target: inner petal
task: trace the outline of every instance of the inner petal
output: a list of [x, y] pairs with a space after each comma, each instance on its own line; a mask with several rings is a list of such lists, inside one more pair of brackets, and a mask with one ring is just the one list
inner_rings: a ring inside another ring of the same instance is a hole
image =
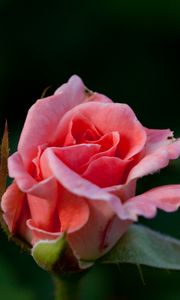
[[92, 141], [93, 140], [97, 140], [101, 135], [101, 134], [97, 129], [93, 123], [87, 118], [81, 114], [79, 113], [72, 121], [72, 134], [78, 144], [81, 143], [83, 143], [87, 138]]
[[[101, 152], [96, 155], [96, 158], [102, 156], [102, 155], [107, 156], [116, 156], [116, 150], [118, 145], [120, 141], [120, 136], [118, 132], [114, 131], [109, 133], [108, 133], [103, 136], [99, 139], [95, 141], [91, 141], [91, 143], [100, 145], [100, 150], [99, 152]], [[86, 142], [88, 142], [87, 140]]]
[[[81, 169], [80, 169], [82, 173], [86, 170], [90, 162], [99, 158], [103, 156], [103, 157], [107, 156], [112, 157], [116, 157], [116, 152], [120, 139], [119, 133], [117, 132], [106, 133], [103, 137], [95, 141], [90, 141], [95, 145], [99, 145], [100, 148], [98, 153], [95, 154], [90, 157], [90, 159], [87, 164], [83, 165], [82, 165]], [[84, 141], [87, 142], [88, 144], [88, 141]]]
[[53, 150], [56, 156], [62, 161], [70, 168], [76, 172], [79, 173], [81, 173], [81, 167], [89, 162], [90, 158], [99, 153], [100, 148], [101, 146], [97, 144], [78, 144], [80, 145], [68, 146], [70, 147], [53, 148]]
[[82, 175], [85, 178], [92, 182], [101, 187], [107, 187], [121, 184], [123, 181], [123, 175], [126, 168], [130, 161], [126, 160], [122, 160], [116, 157], [105, 157], [103, 156], [91, 162], [86, 170]]
[[[99, 137], [107, 133], [115, 131], [119, 132], [121, 138], [121, 142], [119, 148], [119, 155], [121, 159], [127, 159], [131, 158], [138, 153], [141, 152], [144, 147], [146, 142], [147, 136], [145, 129], [138, 120], [135, 115], [131, 108], [127, 104], [113, 103], [109, 103], [91, 102], [89, 103], [85, 103], [77, 106], [67, 113], [65, 114], [60, 123], [60, 126], [58, 130], [58, 134], [62, 133], [72, 119], [79, 115], [78, 119], [81, 119], [81, 124], [80, 122], [76, 123], [77, 125], [76, 130], [74, 129], [73, 133], [76, 137], [78, 142], [82, 141], [81, 139], [83, 135], [82, 131], [85, 132], [89, 127], [93, 128], [93, 132], [96, 132]], [[82, 127], [82, 120], [86, 120], [89, 125], [81, 131], [80, 126]]]
[[101, 137], [101, 133], [92, 122], [92, 121], [79, 112], [78, 112], [74, 114], [73, 114], [68, 118], [63, 119], [59, 124], [59, 126], [57, 130], [56, 136], [52, 144], [54, 146], [68, 146], [76, 144], [84, 143], [85, 139], [90, 141], [99, 139]]

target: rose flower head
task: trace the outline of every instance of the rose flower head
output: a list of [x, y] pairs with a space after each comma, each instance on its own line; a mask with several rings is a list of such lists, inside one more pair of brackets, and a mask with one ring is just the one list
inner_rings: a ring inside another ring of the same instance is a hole
[[154, 217], [158, 208], [168, 212], [176, 211], [180, 204], [180, 185], [173, 185], [158, 187], [136, 196], [136, 183], [138, 179], [146, 175], [151, 174], [167, 166], [172, 159], [177, 159], [180, 154], [180, 140], [174, 140], [171, 130], [147, 129], [141, 124], [132, 110], [127, 104], [113, 103], [107, 96], [88, 90], [78, 76], [74, 75], [51, 96], [38, 100], [29, 110], [19, 142], [17, 152], [10, 156], [8, 163], [9, 174], [14, 180], [4, 193], [1, 204], [4, 220], [11, 234], [29, 243], [34, 248], [38, 243], [50, 241], [50, 243], [65, 235], [73, 256], [79, 261], [94, 261], [110, 250], [127, 230], [132, 223], [137, 220], [139, 215], [149, 218]]

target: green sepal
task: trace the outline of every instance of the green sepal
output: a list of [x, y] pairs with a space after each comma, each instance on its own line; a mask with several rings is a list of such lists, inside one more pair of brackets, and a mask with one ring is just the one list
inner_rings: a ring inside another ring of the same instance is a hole
[[119, 241], [114, 248], [100, 259], [99, 260], [100, 263], [113, 264], [127, 263], [139, 265], [144, 265], [158, 268], [176, 270], [180, 270], [180, 241], [174, 238], [169, 237], [156, 232], [144, 226], [140, 225], [132, 225], [127, 232]]
[[66, 237], [65, 234], [59, 238], [55, 240], [42, 240], [36, 243], [32, 249], [32, 255], [37, 264], [42, 268], [48, 271], [52, 271], [55, 265], [62, 255], [67, 245]]
[[58, 239], [54, 240], [41, 240], [36, 243], [33, 247], [31, 252], [33, 257], [35, 261], [39, 266], [45, 270], [55, 274], [58, 275], [69, 275], [82, 271], [80, 267], [78, 259], [77, 259], [72, 250], [68, 242], [66, 233], [63, 233]]

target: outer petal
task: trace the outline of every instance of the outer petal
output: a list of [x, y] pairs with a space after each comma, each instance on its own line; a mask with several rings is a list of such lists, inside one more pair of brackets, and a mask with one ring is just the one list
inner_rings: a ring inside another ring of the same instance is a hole
[[75, 106], [85, 101], [89, 96], [85, 91], [84, 84], [78, 76], [72, 76], [67, 84], [63, 85], [54, 95], [37, 101], [30, 109], [28, 113], [18, 146], [18, 150], [26, 167], [31, 161], [36, 154], [37, 150], [37, 146], [45, 143], [49, 143], [55, 131], [60, 120], [65, 113]]
[[121, 236], [127, 229], [130, 221], [121, 221], [116, 218], [108, 203], [102, 203], [101, 201], [89, 202], [90, 208], [90, 216], [88, 221], [85, 226], [80, 229], [80, 230], [68, 235], [68, 239], [74, 252], [76, 256], [82, 260], [92, 261], [103, 255], [105, 253], [110, 250]]
[[180, 140], [172, 141], [169, 145], [165, 145], [151, 152], [142, 159], [140, 161], [130, 172], [127, 179], [127, 183], [131, 181], [140, 177], [142, 177], [148, 174], [151, 174], [165, 167], [169, 164], [169, 160], [173, 159], [177, 159], [180, 155]]
[[21, 210], [22, 210], [25, 199], [25, 195], [24, 193], [20, 191], [15, 182], [13, 182], [8, 188], [4, 194], [2, 198], [1, 207], [3, 211], [3, 217], [11, 233], [14, 233], [16, 230], [18, 220], [20, 216]]
[[104, 188], [104, 189], [110, 193], [117, 195], [121, 200], [123, 203], [127, 201], [130, 198], [135, 196], [136, 188], [136, 180], [132, 180], [134, 181], [130, 181], [128, 184], [124, 185], [116, 185]]
[[17, 183], [22, 191], [27, 192], [25, 191], [29, 189], [38, 182], [25, 170], [22, 159], [18, 152], [16, 152], [11, 156], [9, 157], [8, 162], [9, 176], [16, 179]]
[[173, 137], [173, 132], [169, 129], [149, 129], [146, 128], [147, 137], [146, 150], [146, 154], [152, 153], [154, 151], [163, 146], [170, 144]]
[[52, 240], [60, 237], [63, 232], [71, 233], [76, 231], [83, 227], [87, 223], [89, 216], [89, 208], [87, 202], [82, 198], [77, 197], [69, 193], [62, 188], [59, 192], [59, 196], [58, 203], [56, 210], [57, 215], [54, 213], [51, 219], [52, 222], [55, 222], [55, 217], [56, 219], [58, 215], [59, 226], [53, 230], [49, 227], [45, 228], [39, 227], [33, 219], [27, 220], [27, 226], [31, 232], [32, 238], [30, 243], [34, 244], [40, 240]]
[[9, 169], [9, 173], [10, 177], [15, 178], [17, 184], [19, 188], [22, 192], [42, 198], [48, 198], [52, 196], [52, 187], [54, 187], [53, 190], [55, 188], [54, 179], [52, 176], [46, 179], [39, 182], [36, 181], [25, 169], [21, 158], [18, 152], [15, 152], [9, 159], [8, 163]]
[[31, 218], [32, 218], [35, 225], [39, 228], [49, 231], [57, 231], [60, 229], [60, 225], [58, 217], [58, 213], [56, 212], [57, 204], [57, 188], [56, 181], [54, 180], [49, 187], [51, 191], [51, 195], [46, 195], [46, 198], [44, 198], [29, 194], [27, 195], [29, 208], [31, 213]]
[[144, 216], [148, 218], [152, 218], [156, 215], [157, 208], [161, 209], [167, 212], [172, 212], [177, 210], [180, 206], [180, 185], [167, 185], [169, 186], [165, 186], [154, 188], [147, 192], [132, 198], [131, 198], [125, 203], [124, 208], [125, 213], [124, 217], [126, 218], [128, 217], [133, 220], [137, 220], [138, 216]]
[[89, 208], [88, 204], [86, 200], [80, 197], [78, 197], [70, 193], [63, 189], [62, 188], [59, 192], [59, 217], [61, 225], [61, 231], [63, 232], [65, 231], [69, 233], [72, 232], [79, 230], [82, 227], [87, 223], [89, 216]]
[[127, 166], [129, 162], [126, 160], [122, 160], [116, 157], [107, 157], [103, 156], [92, 161], [89, 165], [85, 172], [81, 175], [85, 178], [101, 187], [106, 187], [119, 184], [123, 182], [123, 176], [125, 169]]
[[61, 234], [60, 230], [56, 232], [50, 232], [46, 230], [40, 228], [36, 226], [36, 225], [32, 219], [28, 219], [26, 223], [27, 227], [30, 231], [31, 233], [31, 241], [30, 241], [32, 245], [33, 245], [40, 240], [53, 240], [61, 236], [62, 232]]
[[57, 184], [56, 180], [52, 177], [47, 179], [40, 182], [36, 182], [26, 171], [24, 168], [23, 163], [19, 154], [15, 153], [14, 155], [10, 157], [9, 162], [9, 170], [10, 176], [14, 177], [19, 188], [23, 192], [27, 194], [28, 201], [30, 212], [35, 225], [40, 228], [46, 230], [52, 231], [56, 230], [58, 226], [57, 221], [53, 218], [57, 203]]

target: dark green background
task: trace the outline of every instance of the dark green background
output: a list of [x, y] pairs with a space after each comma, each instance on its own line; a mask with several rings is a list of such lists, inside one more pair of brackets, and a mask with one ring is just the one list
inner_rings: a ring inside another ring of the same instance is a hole
[[[0, 123], [2, 128], [5, 118], [8, 118], [11, 143], [11, 152], [15, 149], [18, 137], [28, 109], [41, 94], [46, 87], [51, 85], [50, 93], [75, 73], [81, 76], [87, 86], [93, 90], [104, 93], [116, 101], [128, 103], [134, 110], [141, 121], [145, 126], [152, 128], [170, 128], [175, 131], [176, 137], [180, 132], [179, 112], [180, 80], [180, 5], [178, 1], [122, 1], [114, 0], [108, 1], [102, 0], [80, 1], [26, 1], [0, 0]], [[137, 267], [127, 266], [120, 266], [119, 268], [101, 267], [92, 268], [85, 276], [81, 284], [80, 300], [153, 299], [176, 300], [180, 299], [180, 272], [171, 272], [142, 267], [142, 271], [146, 285], [142, 283]], [[21, 253], [18, 248], [8, 241], [5, 235], [1, 232], [0, 271], [0, 299], [21, 300], [53, 299], [53, 290], [49, 275], [39, 269], [28, 255]], [[169, 168], [155, 175], [140, 180], [137, 191], [142, 192], [153, 186], [171, 183], [180, 183], [180, 162], [176, 161]], [[154, 220], [139, 220], [160, 231], [180, 238], [180, 213], [171, 214], [159, 213]]]

